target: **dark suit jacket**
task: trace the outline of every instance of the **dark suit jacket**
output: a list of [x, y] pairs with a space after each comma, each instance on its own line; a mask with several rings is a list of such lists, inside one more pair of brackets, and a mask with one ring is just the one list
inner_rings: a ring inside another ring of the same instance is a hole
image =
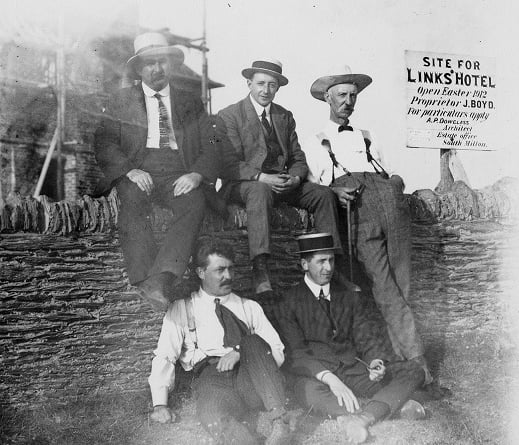
[[331, 312], [333, 323], [303, 280], [298, 284], [289, 290], [277, 308], [276, 315], [281, 336], [286, 348], [290, 370], [296, 374], [311, 377], [324, 370], [335, 372], [342, 363], [348, 366], [356, 364], [355, 356], [369, 362], [376, 358], [390, 361], [396, 358], [391, 348], [385, 326], [369, 318], [361, 302], [357, 293], [347, 291], [333, 280], [331, 287]]
[[[223, 125], [227, 137], [235, 151], [238, 159], [238, 169], [232, 178], [236, 181], [251, 180], [258, 174], [267, 155], [267, 147], [260, 121], [248, 96], [239, 102], [225, 108], [218, 113], [219, 124]], [[296, 125], [292, 113], [279, 105], [271, 103], [271, 119], [273, 127], [284, 155], [285, 166], [289, 174], [305, 179], [308, 173], [308, 168], [304, 153], [300, 147], [295, 129]], [[224, 189], [228, 187], [229, 181], [224, 181]]]
[[[96, 191], [102, 194], [111, 188], [116, 180], [132, 169], [140, 168], [147, 152], [146, 144], [147, 134], [147, 117], [144, 93], [140, 84], [119, 91], [110, 98], [102, 120], [96, 132], [94, 145], [97, 162], [104, 175]], [[172, 121], [181, 159], [187, 172], [197, 172], [203, 176], [205, 185], [215, 183], [219, 165], [212, 126], [199, 98], [188, 92], [178, 90], [171, 86]]]

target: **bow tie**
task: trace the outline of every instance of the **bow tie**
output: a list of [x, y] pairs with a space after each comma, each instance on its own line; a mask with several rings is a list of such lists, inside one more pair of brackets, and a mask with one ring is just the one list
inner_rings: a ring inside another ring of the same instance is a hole
[[353, 128], [351, 126], [347, 125], [341, 125], [338, 127], [338, 131], [339, 133], [343, 131], [353, 131]]

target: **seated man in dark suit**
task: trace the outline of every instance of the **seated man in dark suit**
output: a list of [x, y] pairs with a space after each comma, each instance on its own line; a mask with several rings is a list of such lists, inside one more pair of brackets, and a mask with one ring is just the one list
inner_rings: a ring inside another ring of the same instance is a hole
[[271, 252], [270, 243], [270, 223], [273, 205], [282, 202], [309, 210], [314, 215], [314, 223], [318, 230], [332, 233], [336, 247], [341, 246], [337, 225], [338, 212], [336, 199], [332, 190], [325, 186], [311, 183], [306, 180], [308, 169], [304, 154], [299, 145], [295, 121], [291, 112], [273, 102], [279, 88], [287, 84], [288, 80], [282, 73], [282, 64], [275, 60], [256, 60], [250, 68], [243, 69], [242, 74], [246, 79], [250, 94], [240, 101], [227, 107], [219, 112], [219, 124], [223, 126], [230, 143], [235, 151], [237, 166], [233, 163], [225, 167], [238, 170], [231, 180], [224, 181], [221, 193], [231, 201], [246, 206], [250, 257], [253, 271], [253, 287], [257, 301], [264, 302], [270, 300], [273, 296], [267, 261]]
[[[181, 50], [168, 44], [167, 39], [160, 33], [150, 32], [139, 35], [135, 40], [135, 54], [127, 63], [128, 69], [142, 81], [137, 85], [119, 90], [110, 98], [97, 131], [94, 145], [98, 164], [104, 175], [98, 187], [98, 193], [104, 193], [116, 186], [120, 202], [120, 212], [118, 216], [119, 238], [130, 283], [138, 287], [143, 298], [156, 309], [165, 310], [168, 304], [168, 290], [184, 273], [201, 226], [206, 208], [205, 194], [213, 187], [218, 171], [218, 163], [211, 124], [200, 100], [196, 95], [176, 88], [169, 82], [174, 66], [183, 63], [184, 56]], [[151, 220], [152, 203], [173, 210], [174, 214], [168, 224], [168, 231], [160, 245], [154, 239]]]
[[[398, 412], [409, 399], [412, 393], [424, 383], [424, 372], [418, 363], [407, 361], [399, 361], [392, 349], [384, 327], [375, 321], [368, 318], [357, 293], [349, 291], [332, 279], [334, 272], [334, 245], [331, 235], [324, 233], [303, 236], [298, 239], [301, 257], [301, 265], [305, 273], [303, 280], [285, 295], [278, 308], [276, 315], [282, 340], [286, 346], [290, 372], [294, 377], [295, 393], [300, 402], [320, 413], [335, 417], [351, 441], [361, 443], [367, 439], [369, 426], [374, 423]], [[423, 407], [413, 400], [405, 408], [406, 414], [410, 405], [417, 410], [414, 418], [424, 417]], [[368, 398], [367, 404], [362, 408], [357, 397]]]

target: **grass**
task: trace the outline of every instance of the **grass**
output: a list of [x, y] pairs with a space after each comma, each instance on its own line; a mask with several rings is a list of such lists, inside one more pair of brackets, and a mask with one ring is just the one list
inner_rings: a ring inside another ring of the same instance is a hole
[[[492, 346], [496, 342], [492, 334], [480, 332], [462, 336], [448, 350], [438, 376], [441, 383], [453, 391], [452, 397], [426, 403], [427, 419], [422, 421], [393, 420], [381, 422], [372, 428], [369, 443], [373, 445], [438, 445], [511, 444], [518, 443], [508, 434], [507, 406], [514, 406], [513, 393], [508, 389], [519, 386], [517, 377], [519, 369], [514, 351], [509, 351], [501, 357], [497, 356]], [[63, 405], [47, 405], [35, 410], [10, 412], [4, 411], [0, 413], [0, 444], [63, 445], [131, 444], [135, 445], [156, 444], [194, 445], [212, 442], [195, 418], [195, 407], [186, 383], [188, 375], [184, 374], [183, 383], [171, 398], [178, 416], [176, 423], [164, 425], [151, 424], [149, 420], [150, 400], [148, 392], [110, 396], [96, 395], [87, 400], [79, 400]], [[323, 420], [307, 412], [302, 418], [293, 440], [294, 444], [325, 444], [348, 443], [334, 420]]]

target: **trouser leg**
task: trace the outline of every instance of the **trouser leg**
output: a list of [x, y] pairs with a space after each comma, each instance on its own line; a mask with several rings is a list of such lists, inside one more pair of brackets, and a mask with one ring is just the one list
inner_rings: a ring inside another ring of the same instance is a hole
[[367, 183], [361, 198], [362, 204], [356, 208], [355, 249], [358, 260], [362, 265], [372, 285], [373, 296], [387, 324], [389, 333], [395, 352], [408, 359], [423, 355], [423, 345], [418, 332], [413, 314], [397, 283], [389, 260], [387, 238], [383, 228], [387, 226], [385, 213], [379, 208], [384, 199], [377, 191], [376, 186], [368, 179]]
[[279, 196], [280, 199], [292, 205], [306, 209], [313, 214], [315, 227], [320, 232], [330, 233], [334, 241], [334, 247], [338, 249], [337, 253], [342, 254], [342, 246], [338, 228], [338, 218], [337, 199], [335, 193], [328, 187], [304, 181], [298, 188], [289, 193]]
[[[410, 397], [414, 390], [422, 385], [424, 378], [424, 372], [419, 366], [411, 362], [397, 362], [388, 366], [385, 378], [380, 382], [369, 381], [369, 374], [363, 365], [359, 364], [347, 369], [337, 371], [336, 374], [357, 397], [369, 398], [368, 404], [361, 411], [371, 415], [377, 421], [395, 413]], [[312, 407], [317, 412], [334, 417], [348, 414], [344, 407], [339, 406], [337, 399], [327, 385], [315, 379], [302, 377], [296, 379], [294, 390], [300, 402], [308, 407]]]
[[120, 202], [119, 217], [118, 215], [119, 240], [124, 257], [129, 280], [131, 284], [137, 283], [148, 277], [149, 271], [152, 267], [156, 258], [157, 249], [153, 234], [151, 218], [152, 207], [150, 198], [134, 183], [125, 177], [120, 180], [116, 186]]
[[198, 236], [205, 212], [205, 198], [201, 189], [196, 189], [186, 194], [174, 197], [172, 190], [168, 187], [160, 191], [160, 195], [157, 198], [158, 203], [167, 208], [173, 210], [173, 216], [168, 225], [168, 230], [156, 257], [153, 266], [150, 271], [150, 275], [166, 272], [172, 273], [177, 277], [181, 277], [184, 273], [191, 255], [194, 244]]
[[202, 425], [218, 444], [232, 444], [236, 445], [257, 443], [255, 439], [246, 426], [239, 422], [248, 411], [248, 407], [235, 388], [235, 373], [231, 371], [219, 373], [213, 364], [204, 369], [194, 384], [194, 392], [197, 416]]
[[270, 346], [260, 337], [254, 334], [243, 337], [240, 343], [240, 365], [237, 374], [237, 387], [240, 394], [249, 407], [254, 408], [259, 408], [264, 407], [265, 410], [270, 411], [274, 410], [283, 411], [286, 401], [283, 376], [272, 356], [272, 352]]
[[273, 203], [273, 193], [270, 186], [264, 183], [256, 181], [244, 181], [234, 186], [231, 192], [231, 200], [245, 206], [247, 214], [247, 228], [249, 244], [249, 250], [250, 258], [253, 259], [257, 256], [263, 254], [270, 254], [270, 238], [271, 234], [270, 227], [270, 221]]

